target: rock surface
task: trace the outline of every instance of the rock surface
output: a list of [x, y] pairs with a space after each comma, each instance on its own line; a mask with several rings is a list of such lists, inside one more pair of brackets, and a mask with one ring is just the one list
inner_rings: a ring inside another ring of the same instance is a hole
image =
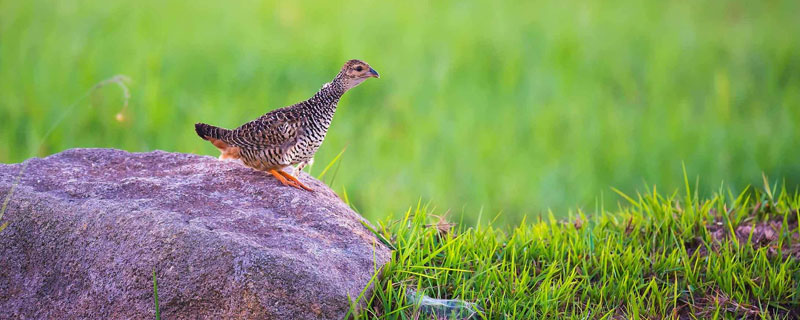
[[[312, 193], [281, 185], [272, 177], [236, 163], [219, 161], [213, 157], [163, 152], [135, 153], [106, 149], [73, 149], [42, 159], [30, 159], [0, 223], [9, 222], [8, 227], [0, 233], [0, 309], [7, 318], [153, 319], [155, 315], [152, 273], [156, 272], [161, 315], [166, 319], [234, 318], [283, 319], [342, 319], [349, 308], [348, 296], [358, 297], [376, 271], [390, 259], [391, 252], [361, 224], [363, 220], [322, 183], [302, 172], [299, 179], [317, 191]], [[0, 202], [6, 196], [23, 164], [0, 165]]]

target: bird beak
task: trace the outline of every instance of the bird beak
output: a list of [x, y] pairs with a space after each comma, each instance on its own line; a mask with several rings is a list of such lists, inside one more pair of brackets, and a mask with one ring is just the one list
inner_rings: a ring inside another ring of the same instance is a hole
[[368, 75], [371, 77], [379, 78], [379, 75], [377, 71], [376, 71], [372, 68], [370, 68], [369, 71]]

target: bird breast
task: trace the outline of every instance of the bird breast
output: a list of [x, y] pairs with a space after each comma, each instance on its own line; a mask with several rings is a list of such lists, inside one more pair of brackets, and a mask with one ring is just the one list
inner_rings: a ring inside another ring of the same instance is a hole
[[292, 156], [292, 163], [297, 163], [310, 160], [319, 149], [323, 142], [330, 124], [330, 120], [322, 119], [319, 121], [309, 121], [302, 132], [298, 137], [297, 142], [289, 152]]

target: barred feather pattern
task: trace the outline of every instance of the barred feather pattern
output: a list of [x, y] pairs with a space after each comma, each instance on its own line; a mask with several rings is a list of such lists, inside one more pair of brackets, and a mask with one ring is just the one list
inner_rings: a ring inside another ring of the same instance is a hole
[[201, 123], [195, 125], [197, 135], [210, 142], [221, 151], [220, 159], [229, 159], [240, 160], [246, 165], [256, 169], [265, 171], [282, 168], [290, 165], [309, 162], [320, 147], [326, 135], [340, 99], [345, 92], [371, 77], [378, 78], [378, 73], [362, 60], [348, 60], [332, 81], [324, 86], [310, 98], [297, 104], [271, 111], [258, 118], [232, 130], [225, 129]]
[[211, 138], [220, 140], [231, 146], [239, 148], [239, 156], [245, 165], [261, 170], [268, 170], [309, 161], [320, 147], [325, 137], [341, 97], [347, 90], [341, 79], [343, 75], [339, 74], [332, 82], [327, 84], [309, 99], [293, 105], [272, 111], [233, 130], [229, 130], [199, 123], [196, 127], [199, 135], [205, 139]]

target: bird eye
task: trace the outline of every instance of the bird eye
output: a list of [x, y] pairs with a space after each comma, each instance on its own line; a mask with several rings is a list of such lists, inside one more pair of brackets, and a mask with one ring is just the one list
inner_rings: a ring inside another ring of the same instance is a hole
[[362, 66], [358, 66], [354, 69], [359, 72], [363, 70], [363, 67]]

